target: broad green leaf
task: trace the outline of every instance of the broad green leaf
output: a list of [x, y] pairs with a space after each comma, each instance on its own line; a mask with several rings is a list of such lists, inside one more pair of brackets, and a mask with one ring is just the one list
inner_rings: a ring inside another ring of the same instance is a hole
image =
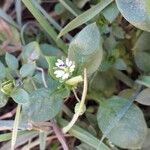
[[94, 23], [85, 27], [75, 38], [70, 44], [69, 49], [68, 56], [71, 60], [75, 61], [76, 66], [80, 68], [79, 72], [83, 70], [83, 68], [87, 68], [87, 73], [90, 74], [94, 73], [98, 68], [102, 60], [103, 53], [102, 44], [102, 40], [100, 36], [99, 30], [96, 24]]
[[[106, 137], [112, 142], [116, 145], [122, 148], [127, 149], [137, 149], [141, 148], [147, 133], [147, 126], [142, 112], [137, 106], [133, 104], [128, 110], [124, 116], [119, 120], [118, 121], [115, 127], [108, 133]], [[118, 112], [127, 102], [127, 100], [123, 98], [115, 96], [106, 101], [102, 102], [99, 108], [98, 115], [97, 113], [97, 118], [99, 126], [103, 133], [105, 133], [107, 129], [107, 128], [111, 122], [111, 121], [114, 117], [114, 122]]]
[[150, 106], [150, 88], [146, 88], [148, 89], [144, 89], [144, 90], [140, 92], [135, 101], [136, 101], [141, 104]]
[[149, 43], [150, 39], [150, 33], [146, 32], [143, 32], [139, 38], [138, 39], [133, 48], [135, 62], [139, 69], [140, 69], [145, 72], [149, 72], [150, 70], [150, 61], [149, 63], [150, 57], [150, 47]]
[[54, 70], [55, 64], [57, 60], [57, 58], [53, 56], [48, 56], [50, 57], [46, 57], [46, 58], [48, 65], [48, 72], [50, 76], [54, 79], [58, 80], [56, 77], [55, 73], [54, 75]]
[[78, 16], [68, 24], [62, 29], [58, 36], [59, 38], [70, 31], [85, 23], [90, 20], [98, 14], [112, 2], [114, 0], [102, 0], [102, 1], [98, 3], [98, 4], [91, 8], [86, 11], [80, 15]]
[[[49, 89], [51, 90], [56, 89], [59, 85], [60, 84], [59, 81], [53, 79], [50, 75], [46, 74], [45, 75], [45, 79]], [[42, 74], [40, 73], [36, 73], [33, 77], [34, 82], [35, 82], [37, 87], [40, 88], [42, 88], [44, 86], [43, 83], [42, 78]], [[29, 83], [28, 83], [29, 85], [31, 84]]]
[[22, 50], [21, 56], [23, 60], [24, 63], [27, 63], [32, 60], [36, 60], [39, 59], [40, 55], [40, 48], [39, 43], [35, 42], [37, 41], [32, 41], [34, 42], [31, 42], [23, 47], [23, 52]]
[[[76, 125], [74, 125], [69, 131], [69, 133], [78, 139], [87, 144], [95, 149], [96, 149], [98, 144], [99, 144], [99, 140], [87, 131], [84, 129]], [[99, 150], [110, 150], [110, 148], [106, 145], [103, 143], [102, 143]], [[59, 123], [61, 126], [66, 126], [68, 123], [66, 120], [61, 119], [60, 118]]]
[[7, 64], [9, 68], [9, 69], [13, 70], [17, 70], [19, 65], [18, 66], [18, 61], [16, 57], [11, 54], [7, 53], [6, 52], [5, 59]]
[[10, 96], [12, 97], [12, 98], [16, 103], [24, 105], [29, 104], [29, 98], [30, 100], [29, 95], [24, 89], [18, 88], [20, 89], [17, 89], [13, 91], [12, 92]]
[[150, 128], [148, 128], [147, 136], [145, 140], [143, 145], [142, 146], [142, 150], [149, 150], [150, 148], [150, 141], [149, 143], [150, 139]]
[[118, 8], [124, 17], [125, 19], [138, 28], [139, 28], [146, 31], [150, 31], [150, 5], [149, 0], [116, 0], [116, 1]]
[[89, 86], [89, 90], [91, 93], [92, 95], [92, 93], [98, 98], [102, 96], [100, 95], [104, 95], [102, 94], [109, 96], [110, 96], [116, 91], [116, 87], [115, 78], [114, 79], [113, 74], [110, 73], [110, 71], [105, 72], [101, 72], [99, 71], [94, 74], [96, 75], [93, 75], [89, 83], [90, 83]]
[[44, 43], [45, 44], [41, 44], [40, 47], [42, 52], [44, 56], [61, 56], [64, 54], [60, 51], [61, 50], [57, 48], [52, 45]]
[[45, 18], [44, 16], [39, 10], [37, 6], [37, 2], [34, 0], [29, 1], [23, 0], [22, 1], [29, 10], [33, 16], [34, 16], [41, 26], [46, 32], [54, 41], [60, 49], [62, 49], [66, 54], [67, 50], [67, 47], [63, 41], [59, 39], [58, 41], [57, 36], [57, 34], [55, 30], [53, 28], [48, 22]]
[[150, 76], [144, 76], [140, 77], [141, 78], [135, 81], [140, 84], [150, 88]]
[[6, 75], [6, 69], [2, 62], [0, 60], [0, 80], [4, 79]]
[[57, 114], [61, 109], [63, 102], [63, 98], [67, 95], [66, 90], [56, 90], [51, 91], [47, 89], [43, 88], [33, 91], [30, 95], [30, 105], [28, 106], [23, 106], [23, 113], [28, 115], [29, 119], [30, 119], [36, 122], [40, 122], [49, 120], [55, 117]]
[[8, 99], [0, 90], [0, 108], [5, 106], [8, 100]]
[[20, 70], [20, 74], [22, 78], [29, 76], [32, 76], [35, 70], [36, 66], [34, 63], [27, 63], [29, 64], [24, 64], [21, 68]]

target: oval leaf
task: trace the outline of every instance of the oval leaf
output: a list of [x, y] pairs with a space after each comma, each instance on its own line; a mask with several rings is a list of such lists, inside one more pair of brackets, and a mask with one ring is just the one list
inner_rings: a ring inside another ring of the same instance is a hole
[[40, 122], [49, 120], [56, 116], [58, 112], [59, 112], [61, 108], [63, 103], [63, 99], [65, 95], [64, 94], [65, 91], [63, 90], [59, 91], [51, 92], [47, 89], [43, 88], [33, 91], [30, 95], [30, 105], [28, 106], [23, 106], [23, 113], [28, 115], [28, 117], [32, 120], [36, 122]]
[[0, 78], [1, 80], [5, 78], [6, 74], [6, 69], [4, 65], [3, 66], [3, 62], [2, 64], [0, 60]]
[[140, 69], [145, 72], [149, 72], [150, 70], [150, 62], [149, 64], [150, 56], [150, 43], [149, 45], [150, 37], [150, 33], [146, 32], [143, 32], [138, 39], [133, 48], [134, 52], [134, 56], [135, 62], [139, 69]]
[[141, 104], [150, 106], [150, 88], [146, 88], [148, 89], [145, 89], [141, 92], [139, 94], [136, 99], [137, 102]]
[[5, 59], [7, 64], [9, 68], [9, 69], [13, 70], [17, 70], [19, 65], [18, 66], [18, 61], [16, 57], [11, 54], [7, 53], [6, 54]]
[[91, 74], [95, 72], [98, 68], [102, 60], [103, 51], [102, 48], [102, 40], [100, 36], [99, 30], [96, 24], [94, 23], [92, 24], [91, 24], [86, 27], [76, 36], [74, 40], [70, 43], [68, 56], [71, 60], [75, 61], [76, 65], [82, 70], [84, 69], [82, 68], [87, 68], [88, 75], [89, 74]]
[[[141, 148], [147, 133], [147, 128], [142, 111], [135, 105], [132, 105], [122, 119], [118, 121], [118, 122], [116, 125], [107, 136], [108, 139], [116, 145], [122, 148], [129, 149], [136, 149]], [[119, 97], [115, 96], [106, 101], [101, 104], [97, 115], [97, 118], [99, 126], [103, 133], [106, 131], [108, 126], [109, 126], [110, 122], [117, 114], [117, 113], [127, 101], [126, 99]]]
[[118, 8], [124, 17], [125, 19], [138, 28], [143, 29], [141, 30], [149, 31], [150, 33], [150, 13], [149, 8], [150, 10], [150, 5], [149, 0], [116, 0], [116, 1]]
[[20, 72], [21, 77], [23, 78], [28, 76], [32, 76], [34, 72], [36, 67], [35, 64], [31, 63], [27, 64], [25, 64], [21, 67]]
[[8, 100], [8, 99], [0, 90], [0, 108], [5, 106]]
[[12, 98], [16, 103], [24, 105], [29, 104], [29, 95], [25, 90], [20, 88], [21, 89], [17, 89], [10, 94], [12, 95], [10, 95]]

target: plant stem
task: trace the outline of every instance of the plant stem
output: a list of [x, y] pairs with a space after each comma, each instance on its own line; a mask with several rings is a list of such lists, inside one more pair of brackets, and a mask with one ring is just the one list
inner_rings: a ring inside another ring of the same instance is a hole
[[72, 90], [77, 101], [80, 102], [80, 99], [78, 97], [76, 92], [74, 88]]
[[75, 114], [74, 115], [72, 119], [67, 126], [66, 126], [62, 129], [63, 133], [65, 133], [69, 131], [73, 126], [75, 124], [79, 117], [83, 107], [84, 107], [84, 105], [86, 98], [88, 85], [87, 80], [87, 76], [86, 69], [84, 69], [84, 84], [82, 96], [81, 101], [79, 107], [79, 108]]

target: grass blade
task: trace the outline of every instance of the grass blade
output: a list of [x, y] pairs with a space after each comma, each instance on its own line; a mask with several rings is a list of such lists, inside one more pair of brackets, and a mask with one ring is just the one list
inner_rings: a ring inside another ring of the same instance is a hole
[[15, 145], [17, 137], [18, 130], [20, 117], [21, 105], [18, 105], [17, 107], [15, 119], [14, 124], [12, 135], [11, 146], [11, 150], [14, 150], [15, 149]]
[[[69, 132], [70, 134], [82, 141], [94, 148], [96, 149], [98, 144], [99, 144], [99, 140], [88, 132], [81, 128], [75, 125], [69, 130]], [[102, 143], [99, 150], [110, 150], [110, 148], [106, 145], [103, 143]], [[63, 119], [61, 119], [60, 118], [59, 123], [61, 126], [65, 126], [69, 123]]]
[[21, 6], [21, 0], [16, 0], [15, 2], [15, 6], [16, 14], [17, 22], [20, 28], [21, 28], [22, 24], [22, 6], [21, 8], [22, 4]]
[[39, 133], [40, 146], [40, 150], [45, 150], [46, 148], [46, 142], [47, 136], [46, 132], [42, 131]]
[[44, 15], [42, 15], [42, 14], [36, 7], [33, 3], [33, 1], [29, 0], [22, 0], [22, 1], [29, 10], [39, 23], [41, 26], [46, 32], [54, 41], [59, 48], [63, 50], [64, 53], [67, 53], [67, 47], [63, 41], [61, 40], [57, 40], [57, 34], [56, 32], [50, 24], [49, 24]]
[[[55, 28], [56, 29], [59, 31], [63, 28], [49, 15], [41, 6], [38, 2], [34, 0], [33, 2], [32, 0], [33, 3], [37, 8], [47, 19]], [[66, 37], [69, 41], [73, 38], [68, 34], [67, 33]]]
[[58, 37], [59, 38], [70, 31], [81, 25], [85, 23], [94, 17], [99, 13], [112, 2], [114, 1], [112, 0], [102, 0], [102, 1], [98, 3], [98, 4], [91, 8], [86, 11], [80, 15], [78, 16], [63, 28], [59, 34]]
[[78, 10], [79, 9], [75, 7], [75, 6], [71, 1], [67, 0], [59, 0], [60, 3], [72, 14], [77, 17], [81, 12], [82, 11]]

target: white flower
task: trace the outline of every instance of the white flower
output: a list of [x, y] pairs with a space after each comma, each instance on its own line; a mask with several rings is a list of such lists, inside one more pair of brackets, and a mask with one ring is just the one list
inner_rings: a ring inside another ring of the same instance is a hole
[[70, 61], [67, 57], [65, 61], [58, 59], [56, 63], [54, 64], [57, 66], [53, 68], [55, 69], [54, 73], [56, 76], [56, 78], [61, 78], [59, 79], [65, 80], [69, 78], [72, 74], [75, 68], [75, 65], [73, 61]]

